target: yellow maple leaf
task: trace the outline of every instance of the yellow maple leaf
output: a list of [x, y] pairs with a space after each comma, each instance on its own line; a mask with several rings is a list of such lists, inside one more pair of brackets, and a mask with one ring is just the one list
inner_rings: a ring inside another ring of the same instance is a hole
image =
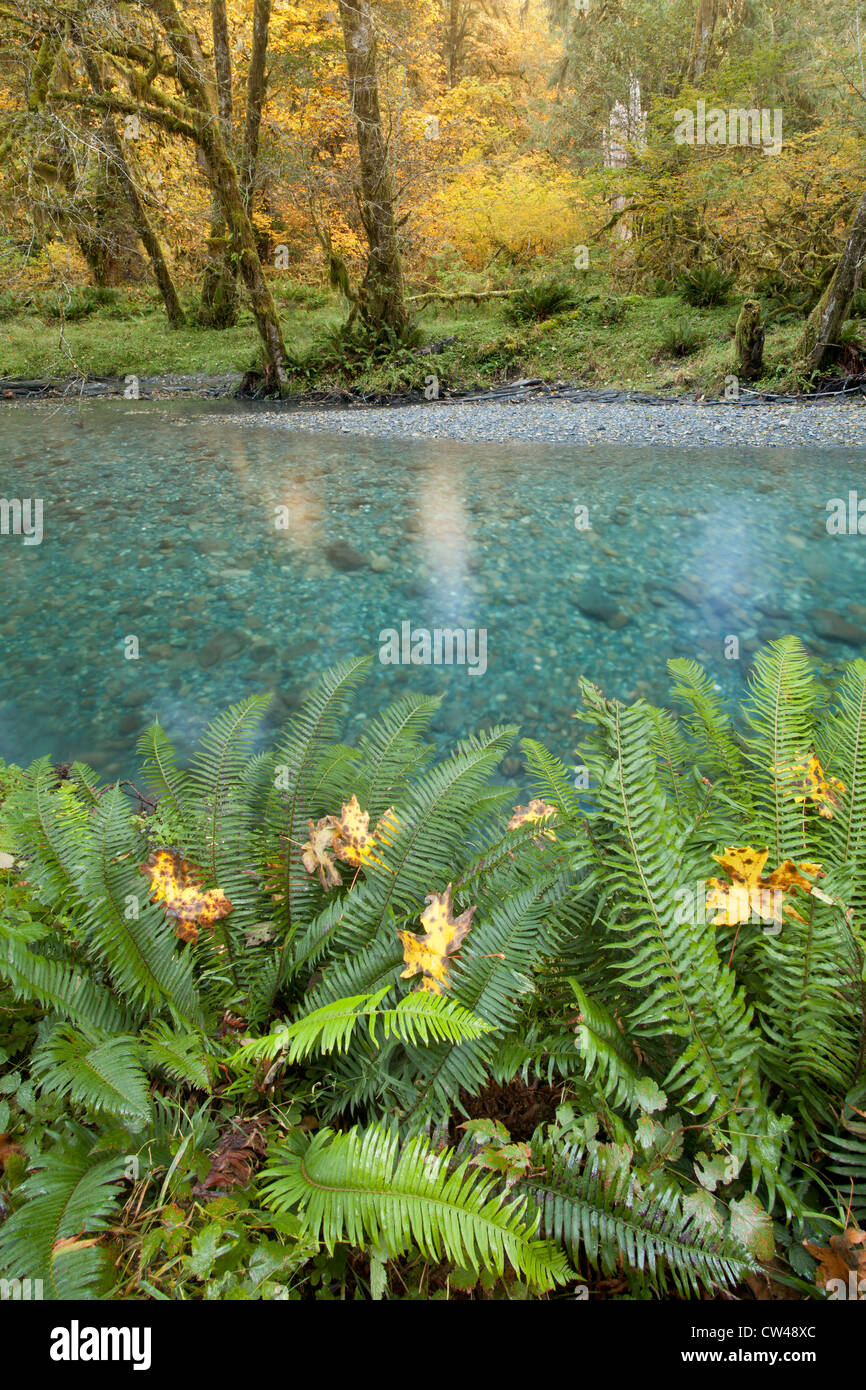
[[396, 818], [393, 807], [389, 807], [378, 821], [374, 829], [374, 838], [379, 843], [391, 847], [399, 833], [399, 822]]
[[761, 850], [746, 846], [727, 848], [723, 854], [713, 856], [728, 875], [730, 883], [711, 877], [706, 900], [706, 908], [717, 913], [711, 920], [712, 925], [738, 925], [751, 919], [754, 914], [763, 921], [781, 923], [783, 912], [797, 920], [804, 921], [790, 903], [785, 903], [785, 894], [796, 886], [811, 894], [813, 886], [809, 878], [822, 873], [821, 865], [805, 861], [797, 865], [787, 859], [766, 877], [761, 876], [769, 854], [769, 849]]
[[792, 764], [779, 765], [775, 772], [783, 787], [787, 788], [795, 803], [804, 805], [808, 800], [818, 805], [820, 817], [828, 819], [833, 818], [835, 809], [840, 805], [840, 795], [846, 792], [845, 784], [837, 779], [827, 777], [817, 756], [814, 751], [807, 755], [799, 755]]
[[[556, 815], [556, 808], [540, 799], [534, 798], [525, 806], [518, 805], [514, 810], [507, 826], [507, 830], [514, 830], [525, 824], [535, 824], [542, 825], [552, 816]], [[556, 841], [556, 836], [552, 829], [546, 828], [541, 833], [543, 837]]]
[[448, 966], [449, 958], [457, 952], [470, 929], [475, 907], [469, 907], [458, 917], [453, 917], [451, 897], [452, 886], [450, 883], [443, 894], [431, 893], [425, 897], [429, 905], [420, 915], [420, 922], [427, 929], [425, 935], [420, 937], [409, 931], [398, 931], [407, 968], [401, 972], [401, 978], [409, 978], [420, 972], [422, 976], [421, 989], [437, 994], [443, 994], [443, 987], [449, 984]]
[[370, 855], [376, 840], [369, 830], [369, 812], [361, 810], [357, 797], [353, 794], [349, 801], [342, 806], [340, 817], [332, 816], [327, 819], [334, 829], [333, 850], [337, 857], [356, 867], [362, 864]]
[[[354, 793], [349, 801], [342, 806], [340, 817], [332, 816], [324, 818], [335, 830], [332, 845], [334, 856], [355, 867], [375, 863], [386, 870], [388, 866], [372, 851], [377, 842], [377, 835], [369, 831], [369, 811], [362, 811]], [[390, 844], [398, 824], [393, 818], [393, 808], [388, 809], [376, 827], [376, 832], [383, 831], [382, 841]]]
[[176, 934], [181, 941], [193, 943], [198, 941], [199, 927], [213, 928], [216, 922], [232, 912], [232, 903], [219, 888], [205, 890], [201, 887], [202, 869], [186, 860], [178, 851], [165, 848], [153, 852], [145, 863], [140, 866], [141, 872], [150, 877], [152, 886], [151, 902], [164, 902], [166, 915], [176, 919]]
[[312, 820], [308, 821], [309, 840], [302, 846], [302, 864], [310, 875], [317, 873], [324, 889], [341, 886], [342, 880], [329, 851], [333, 851], [334, 832], [333, 817], [326, 816], [314, 824]]

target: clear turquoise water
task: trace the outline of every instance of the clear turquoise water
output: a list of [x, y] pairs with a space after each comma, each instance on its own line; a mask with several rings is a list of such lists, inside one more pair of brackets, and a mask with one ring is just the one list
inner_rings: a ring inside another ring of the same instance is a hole
[[[109, 776], [132, 771], [135, 735], [156, 716], [186, 752], [212, 714], [252, 691], [277, 690], [275, 721], [286, 718], [317, 671], [340, 658], [379, 651], [382, 629], [485, 629], [488, 669], [473, 677], [465, 666], [376, 665], [348, 727], [353, 739], [367, 713], [410, 686], [446, 696], [433, 732], [443, 745], [492, 721], [512, 720], [572, 761], [578, 676], [586, 675], [614, 696], [665, 698], [667, 657], [686, 654], [703, 662], [727, 697], [740, 693], [751, 652], [765, 639], [794, 630], [828, 663], [866, 650], [834, 639], [818, 609], [866, 629], [866, 535], [828, 536], [825, 504], [856, 489], [866, 498], [866, 458], [855, 451], [623, 449], [378, 440], [342, 435], [307, 435], [254, 426], [257, 408], [239, 425], [237, 404], [121, 402], [71, 408], [11, 407], [0, 410], [0, 497], [43, 498], [43, 541], [26, 547], [21, 536], [0, 535], [0, 756], [23, 763], [47, 752], [57, 762], [81, 757]], [[340, 541], [388, 568], [341, 571], [326, 552]], [[610, 622], [585, 612], [587, 586], [601, 592]], [[575, 506], [587, 506], [592, 530], [575, 528]], [[725, 659], [725, 638], [739, 638], [740, 660]], [[289, 529], [276, 529], [276, 507], [288, 507]], [[126, 659], [130, 636], [138, 638], [139, 659]], [[511, 762], [503, 774], [519, 780], [520, 766]]]

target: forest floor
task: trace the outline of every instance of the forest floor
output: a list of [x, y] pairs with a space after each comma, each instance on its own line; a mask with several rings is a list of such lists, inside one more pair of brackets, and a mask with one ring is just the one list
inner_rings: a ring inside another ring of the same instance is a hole
[[[275, 287], [284, 336], [292, 356], [290, 379], [293, 392], [346, 389], [365, 394], [424, 393], [434, 376], [439, 395], [489, 388], [524, 377], [597, 389], [604, 387], [681, 394], [721, 396], [726, 375], [734, 371], [733, 337], [739, 304], [692, 310], [676, 295], [657, 298], [635, 294], [611, 294], [601, 282], [586, 287], [575, 308], [539, 323], [508, 324], [501, 299], [424, 310], [419, 317], [422, 345], [381, 356], [328, 349], [327, 338], [345, 318], [344, 308], [333, 294], [299, 285]], [[232, 328], [220, 331], [191, 324], [171, 330], [153, 289], [142, 288], [117, 291], [74, 290], [65, 300], [58, 292], [5, 297], [0, 307], [0, 391], [3, 378], [148, 377], [176, 373], [218, 376], [245, 372], [258, 364], [258, 345], [252, 318], [243, 310]], [[790, 374], [792, 351], [803, 326], [798, 317], [768, 322], [762, 390], [778, 390]]]

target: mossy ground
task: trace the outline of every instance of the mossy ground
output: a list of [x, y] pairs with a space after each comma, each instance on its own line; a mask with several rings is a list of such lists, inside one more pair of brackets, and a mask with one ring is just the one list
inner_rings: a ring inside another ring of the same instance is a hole
[[[691, 309], [673, 294], [662, 297], [610, 293], [602, 281], [586, 288], [573, 309], [545, 321], [514, 326], [506, 321], [504, 299], [426, 308], [419, 317], [424, 343], [445, 345], [433, 355], [407, 349], [344, 360], [320, 350], [324, 338], [344, 321], [345, 309], [335, 295], [299, 286], [277, 289], [283, 333], [293, 359], [292, 386], [299, 392], [348, 386], [367, 392], [421, 391], [431, 373], [438, 377], [441, 392], [490, 387], [525, 376], [586, 386], [719, 394], [734, 365], [733, 335], [741, 297], [713, 309]], [[43, 296], [6, 298], [0, 342], [0, 376], [20, 378], [231, 373], [245, 371], [258, 363], [258, 345], [252, 317], [243, 309], [234, 327], [224, 330], [205, 329], [191, 321], [178, 331], [170, 329], [155, 291], [147, 288], [113, 291], [107, 303], [92, 303], [84, 290], [72, 305], [73, 322], [59, 312], [59, 300]], [[793, 349], [803, 327], [800, 319], [768, 324], [763, 387], [777, 387], [790, 373]], [[670, 329], [685, 324], [694, 346], [686, 355], [677, 355]]]

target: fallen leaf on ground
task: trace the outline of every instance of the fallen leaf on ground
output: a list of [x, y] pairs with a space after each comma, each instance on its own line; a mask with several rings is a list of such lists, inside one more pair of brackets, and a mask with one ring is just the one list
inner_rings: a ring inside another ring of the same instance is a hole
[[3, 1171], [10, 1156], [14, 1154], [23, 1158], [25, 1155], [23, 1148], [11, 1140], [8, 1132], [0, 1133], [0, 1172]]
[[804, 1241], [803, 1246], [819, 1262], [814, 1277], [817, 1286], [826, 1288], [831, 1280], [840, 1280], [848, 1287], [850, 1283], [849, 1277], [854, 1271], [857, 1281], [866, 1279], [866, 1231], [850, 1228], [843, 1233], [831, 1236], [826, 1248]]
[[303, 845], [302, 862], [307, 872], [312, 875], [317, 873], [323, 888], [327, 890], [341, 885], [342, 880], [332, 857], [334, 846], [335, 830], [332, 817], [326, 816], [314, 824], [312, 820], [308, 821], [309, 840]]
[[229, 1130], [218, 1143], [212, 1155], [211, 1167], [203, 1181], [194, 1185], [191, 1192], [196, 1197], [214, 1190], [224, 1191], [247, 1186], [261, 1159], [265, 1155], [267, 1146], [263, 1128], [253, 1120], [241, 1123]]
[[[507, 830], [514, 830], [526, 824], [542, 825], [549, 819], [556, 814], [556, 808], [538, 798], [534, 798], [525, 806], [517, 805], [507, 825]], [[552, 829], [546, 828], [541, 831], [542, 837], [555, 841], [556, 836]]]

